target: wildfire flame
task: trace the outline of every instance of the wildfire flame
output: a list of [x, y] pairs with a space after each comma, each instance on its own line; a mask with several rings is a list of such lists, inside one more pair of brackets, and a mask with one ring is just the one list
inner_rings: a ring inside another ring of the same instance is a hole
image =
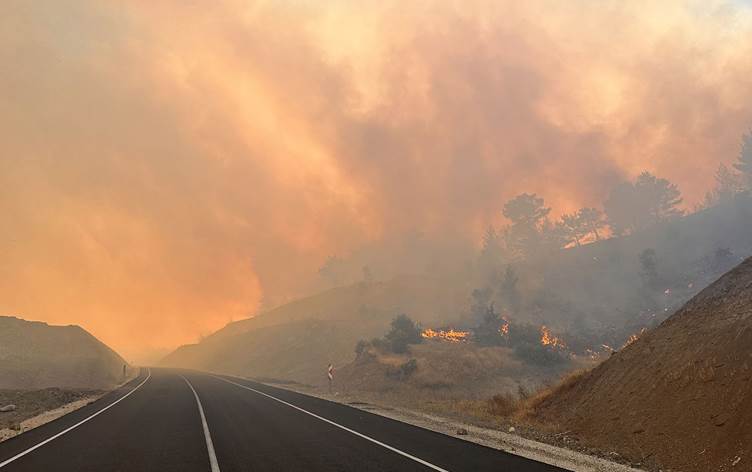
[[507, 322], [499, 328], [499, 333], [503, 336], [509, 335], [509, 323]]
[[563, 349], [567, 347], [564, 342], [555, 336], [551, 334], [550, 330], [543, 324], [540, 328], [541, 337], [540, 341], [542, 345], [554, 347]]
[[625, 343], [622, 347], [622, 349], [632, 344], [639, 339], [640, 336], [647, 330], [646, 328], [642, 328], [639, 332], [631, 335], [629, 337]]
[[458, 342], [466, 341], [470, 333], [466, 331], [460, 331], [452, 329], [444, 330], [434, 330], [429, 328], [424, 330], [421, 334], [422, 337], [428, 339], [434, 339], [457, 343]]

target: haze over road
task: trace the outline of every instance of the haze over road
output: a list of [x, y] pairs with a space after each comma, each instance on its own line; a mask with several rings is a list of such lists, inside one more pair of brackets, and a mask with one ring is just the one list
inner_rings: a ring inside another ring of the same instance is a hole
[[433, 470], [556, 471], [560, 469], [335, 403], [249, 381], [194, 372], [165, 369], [151, 369], [129, 384], [94, 403], [41, 427], [0, 443], [0, 468], [3, 472], [51, 470], [62, 471], [272, 471], [304, 470], [309, 471], [408, 471]]

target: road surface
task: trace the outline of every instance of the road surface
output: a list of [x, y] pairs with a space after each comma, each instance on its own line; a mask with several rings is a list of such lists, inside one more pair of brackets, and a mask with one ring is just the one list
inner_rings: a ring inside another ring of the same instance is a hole
[[242, 471], [470, 471], [549, 472], [563, 470], [554, 467], [328, 401], [238, 378], [169, 369], [144, 369], [140, 377], [93, 403], [50, 423], [0, 443], [0, 472], [29, 471], [181, 471], [227, 472]]

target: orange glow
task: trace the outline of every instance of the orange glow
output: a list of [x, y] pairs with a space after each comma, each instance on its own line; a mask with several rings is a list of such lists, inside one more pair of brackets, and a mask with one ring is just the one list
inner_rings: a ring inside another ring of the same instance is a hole
[[643, 328], [637, 333], [633, 333], [635, 334], [630, 335], [622, 347], [622, 349], [627, 347], [629, 346], [638, 340], [647, 330], [647, 328]]
[[505, 336], [509, 335], [509, 323], [507, 322], [501, 326], [499, 330], [499, 331], [502, 336]]
[[466, 331], [458, 331], [451, 328], [447, 330], [441, 330], [425, 329], [421, 334], [422, 337], [426, 339], [430, 339], [446, 341], [455, 343], [460, 342], [466, 341], [470, 333]]
[[[0, 157], [0, 207], [7, 226], [0, 238], [0, 313], [61, 324], [80, 324], [130, 360], [152, 362], [181, 343], [192, 343], [229, 322], [324, 288], [317, 271], [329, 255], [345, 257], [365, 247], [395, 247], [415, 233], [430, 241], [446, 238], [449, 227], [458, 241], [475, 241], [488, 223], [500, 224], [504, 201], [522, 192], [539, 193], [556, 214], [586, 206], [600, 206], [615, 182], [647, 170], [677, 182], [690, 209], [712, 185], [718, 159], [730, 162], [738, 155], [740, 135], [752, 124], [752, 93], [752, 15], [744, 8], [719, 9], [718, 2], [647, 1], [578, 3], [471, 0], [464, 2], [249, 2], [218, 0], [189, 6], [174, 2], [15, 2], [0, 15], [0, 89], [13, 92], [0, 109], [4, 145]], [[390, 267], [375, 278], [411, 272], [414, 267]], [[550, 333], [541, 338], [558, 346]]]
[[564, 342], [558, 338], [552, 335], [549, 329], [543, 324], [540, 328], [541, 337], [540, 341], [542, 345], [562, 349], [566, 349], [566, 346]]

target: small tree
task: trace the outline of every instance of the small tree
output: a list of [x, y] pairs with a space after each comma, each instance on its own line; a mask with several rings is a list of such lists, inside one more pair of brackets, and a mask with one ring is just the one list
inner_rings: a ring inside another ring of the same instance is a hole
[[492, 303], [485, 308], [483, 317], [479, 325], [475, 330], [475, 337], [478, 344], [485, 346], [502, 345], [503, 339], [499, 330], [502, 324], [502, 320], [500, 314], [495, 311], [493, 303]]
[[544, 219], [539, 228], [538, 235], [539, 233], [537, 248], [530, 248], [531, 250], [535, 249], [543, 254], [549, 254], [567, 246], [573, 240], [567, 229], [559, 222], [555, 223], [547, 218]]
[[559, 226], [561, 233], [567, 244], [574, 242], [577, 247], [581, 247], [581, 239], [590, 232], [589, 228], [585, 227], [583, 221], [578, 212], [563, 215], [560, 218]]
[[502, 302], [505, 308], [515, 315], [519, 313], [521, 305], [521, 297], [518, 286], [519, 279], [514, 269], [511, 265], [507, 265], [506, 269], [500, 285], [499, 291], [502, 298]]
[[500, 257], [501, 249], [500, 241], [498, 233], [493, 225], [489, 225], [484, 235], [481, 252], [482, 257], [495, 260]]
[[751, 131], [743, 135], [739, 155], [737, 161], [734, 165], [734, 168], [740, 173], [743, 186], [745, 190], [752, 190], [752, 129]]
[[493, 290], [489, 288], [485, 288], [481, 289], [474, 289], [471, 295], [472, 300], [470, 310], [471, 319], [480, 322], [486, 314], [487, 308], [491, 302], [493, 294]]
[[368, 342], [362, 339], [357, 342], [355, 346], [355, 350], [356, 358], [360, 358], [361, 356], [366, 350], [368, 346]]
[[408, 351], [410, 344], [418, 344], [422, 342], [421, 327], [417, 324], [404, 313], [392, 319], [390, 331], [385, 335], [385, 339], [389, 346], [391, 351], [395, 353], [404, 353]]
[[534, 194], [523, 193], [508, 201], [504, 206], [503, 215], [511, 221], [513, 225], [517, 225], [535, 227], [544, 219], [549, 215], [551, 209], [544, 206], [544, 199]]
[[683, 214], [682, 210], [678, 209], [678, 205], [683, 201], [681, 194], [677, 186], [666, 179], [657, 177], [648, 172], [643, 172], [637, 178], [634, 185], [635, 191], [637, 196], [641, 196], [640, 200], [644, 202], [645, 210], [655, 223], [659, 223]]
[[608, 197], [604, 203], [604, 209], [607, 216], [607, 220], [613, 234], [618, 235], [622, 235], [631, 231], [640, 226], [638, 219], [639, 210], [634, 206], [635, 195], [634, 188], [630, 182], [621, 182], [612, 189]]
[[595, 208], [586, 208], [579, 209], [578, 218], [582, 227], [590, 233], [592, 233], [596, 241], [600, 240], [599, 230], [605, 226], [606, 224], [604, 220], [603, 213], [599, 210]]
[[524, 257], [530, 257], [538, 248], [541, 241], [541, 228], [550, 212], [550, 208], [544, 207], [544, 199], [534, 194], [523, 193], [508, 201], [504, 206], [502, 214], [512, 223], [506, 228], [505, 236], [508, 248], [517, 252]]
[[682, 201], [681, 194], [676, 185], [663, 178], [659, 178], [648, 172], [643, 172], [636, 179], [634, 183], [623, 182], [614, 187], [608, 198], [604, 203], [604, 208], [613, 232], [618, 235], [634, 232], [648, 227], [654, 224], [661, 223], [683, 214], [684, 212], [677, 207]]
[[744, 185], [742, 176], [729, 169], [725, 164], [720, 163], [715, 175], [715, 185], [714, 189], [706, 194], [704, 206], [707, 207], [732, 200], [738, 194], [744, 191]]

